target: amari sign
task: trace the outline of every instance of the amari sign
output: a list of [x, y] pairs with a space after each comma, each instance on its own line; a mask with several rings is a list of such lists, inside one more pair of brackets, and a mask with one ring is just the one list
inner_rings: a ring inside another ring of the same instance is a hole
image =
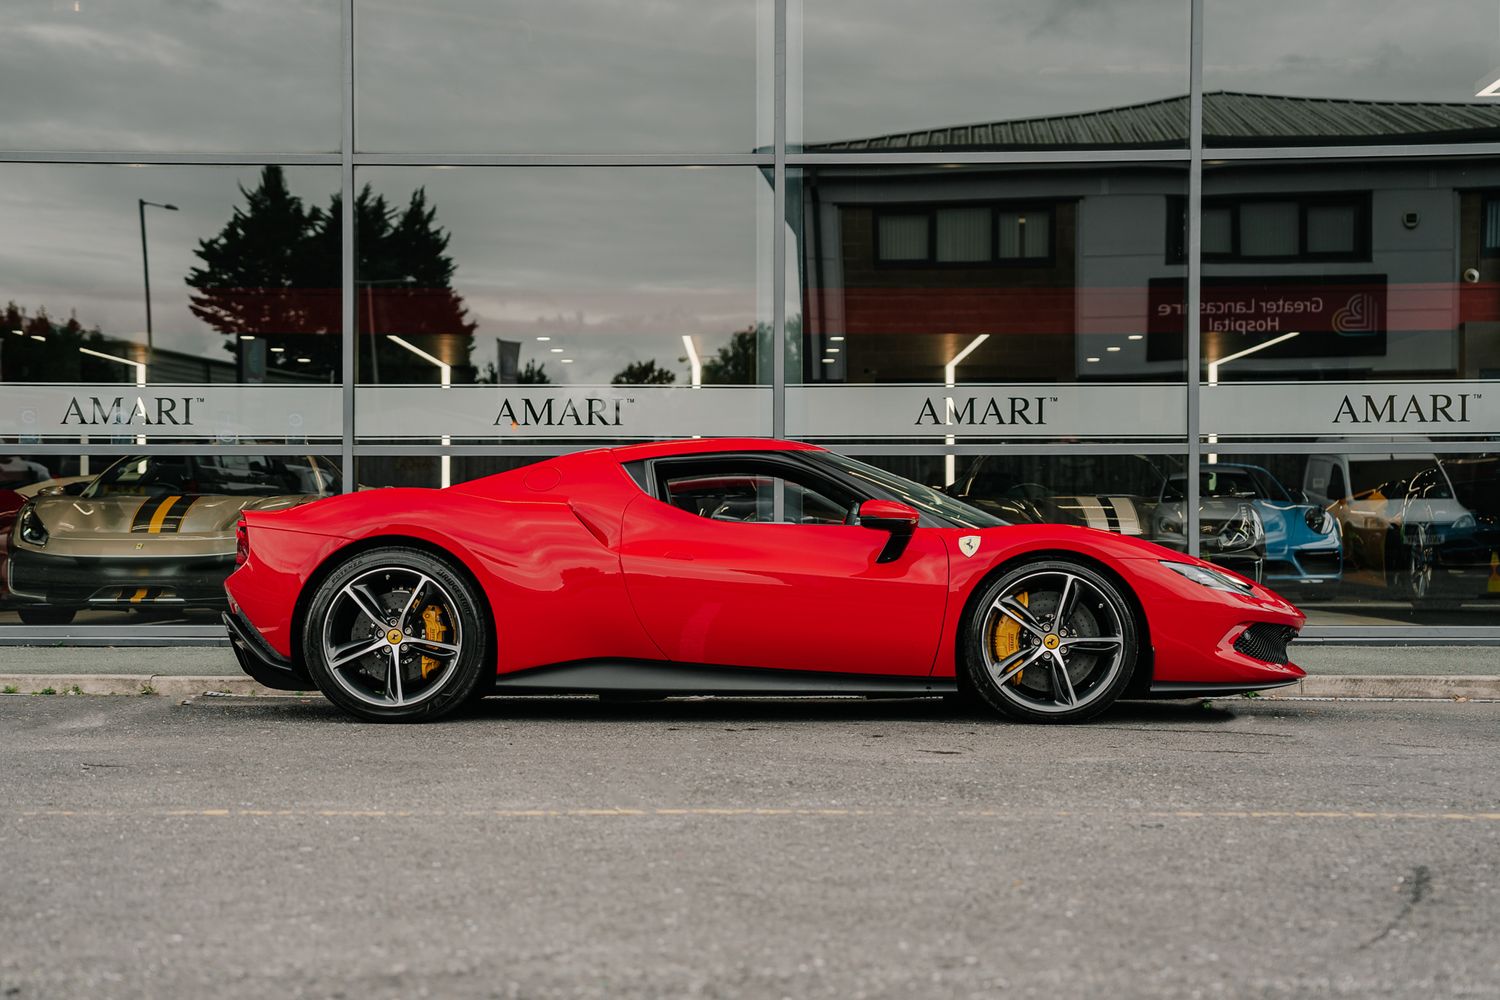
[[1477, 381], [1383, 383], [1361, 382], [1235, 383], [1201, 387], [1202, 432], [1230, 436], [1311, 437], [1362, 435], [1418, 435], [1429, 437], [1500, 434], [1500, 408], [1492, 398], [1494, 384]]
[[442, 387], [428, 386], [359, 386], [356, 390], [356, 428], [361, 438], [381, 440], [449, 438], [454, 441], [491, 442], [544, 439], [631, 439], [692, 436], [769, 436], [771, 429], [771, 389], [763, 386], [596, 386], [468, 385]]
[[338, 387], [323, 385], [164, 384], [143, 386], [87, 384], [8, 384], [0, 398], [0, 435], [27, 444], [51, 439], [149, 441], [152, 436], [175, 440], [254, 441], [298, 443], [311, 439], [336, 438], [341, 434], [341, 392]]
[[787, 434], [800, 438], [915, 438], [941, 441], [946, 438], [1144, 438], [1181, 437], [1185, 434], [1186, 394], [1182, 385], [1142, 384], [1029, 384], [1015, 385], [974, 384], [949, 387], [938, 385], [846, 385], [788, 386], [787, 391]]

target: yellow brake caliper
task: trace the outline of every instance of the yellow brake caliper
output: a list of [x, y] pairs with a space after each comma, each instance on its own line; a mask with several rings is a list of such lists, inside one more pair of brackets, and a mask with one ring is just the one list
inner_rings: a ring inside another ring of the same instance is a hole
[[[1021, 625], [1009, 616], [1002, 615], [992, 637], [994, 655], [998, 664], [1018, 651], [1021, 631]], [[1022, 606], [1028, 606], [1028, 593], [1023, 592], [1015, 596], [1017, 600]], [[1024, 671], [1019, 671], [1012, 680], [1016, 685], [1020, 686]]]
[[[441, 610], [438, 605], [430, 604], [423, 609], [422, 616], [425, 636], [429, 641], [442, 642], [448, 629], [441, 621]], [[434, 658], [423, 655], [420, 660], [421, 676], [425, 680], [431, 672], [438, 668], [438, 661]]]

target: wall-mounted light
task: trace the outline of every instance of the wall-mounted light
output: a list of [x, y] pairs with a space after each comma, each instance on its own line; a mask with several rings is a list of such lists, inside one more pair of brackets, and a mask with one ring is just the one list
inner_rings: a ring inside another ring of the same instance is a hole
[[[439, 368], [440, 386], [445, 389], [451, 388], [451, 365], [447, 363], [396, 335], [387, 335], [388, 339], [406, 350]], [[440, 458], [440, 484], [443, 489], [451, 486], [451, 456], [445, 452]], [[441, 436], [441, 444], [445, 448], [451, 444], [451, 436], [446, 434]]]

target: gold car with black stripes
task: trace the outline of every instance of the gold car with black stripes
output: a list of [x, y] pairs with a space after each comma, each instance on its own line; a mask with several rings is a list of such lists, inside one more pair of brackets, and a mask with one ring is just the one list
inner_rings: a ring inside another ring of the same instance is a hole
[[210, 457], [157, 455], [125, 457], [91, 480], [40, 492], [19, 511], [9, 542], [8, 598], [25, 624], [66, 624], [82, 609], [219, 609], [225, 605], [223, 582], [234, 566], [235, 526], [242, 510], [279, 510], [342, 491], [338, 466], [322, 456], [223, 455]]

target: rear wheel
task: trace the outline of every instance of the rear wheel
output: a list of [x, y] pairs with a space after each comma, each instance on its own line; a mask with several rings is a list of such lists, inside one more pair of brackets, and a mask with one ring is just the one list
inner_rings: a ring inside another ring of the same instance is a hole
[[1120, 586], [1089, 567], [1067, 561], [1038, 561], [1018, 566], [988, 585], [965, 627], [964, 642], [965, 664], [971, 687], [990, 707], [1010, 717], [1031, 722], [1075, 722], [1092, 718], [1118, 699], [1129, 684], [1137, 658], [1138, 637], [1134, 618]]
[[320, 584], [309, 607], [303, 631], [303, 649], [309, 674], [326, 697], [349, 712], [371, 721], [413, 721], [437, 719], [484, 690], [480, 686], [486, 662], [486, 637], [480, 599], [471, 584], [443, 561], [422, 550], [396, 546], [360, 553], [332, 571]]

